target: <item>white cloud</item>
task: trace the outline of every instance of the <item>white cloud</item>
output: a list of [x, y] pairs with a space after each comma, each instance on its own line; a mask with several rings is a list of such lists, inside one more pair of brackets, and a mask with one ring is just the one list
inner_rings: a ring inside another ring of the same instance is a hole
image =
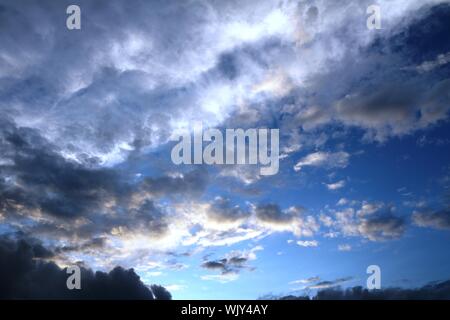
[[297, 280], [289, 282], [289, 284], [294, 285], [303, 284], [307, 284], [320, 281], [320, 277], [316, 276], [314, 277], [312, 277], [304, 279]]
[[180, 291], [186, 289], [186, 286], [185, 285], [177, 284], [172, 284], [170, 285], [165, 285], [164, 287], [170, 292]]
[[338, 250], [341, 251], [351, 251], [352, 249], [351, 245], [347, 244], [342, 244], [338, 245]]
[[226, 283], [234, 281], [238, 279], [239, 278], [239, 274], [237, 273], [227, 273], [223, 274], [205, 275], [201, 276], [202, 281], [203, 280], [212, 281], [217, 281], [221, 283]]
[[297, 243], [299, 246], [306, 247], [317, 247], [319, 243], [317, 242], [319, 241], [313, 240], [309, 241], [305, 240], [307, 241], [297, 241]]
[[294, 171], [300, 171], [303, 167], [308, 166], [320, 167], [329, 168], [345, 168], [348, 164], [350, 156], [348, 153], [341, 151], [336, 153], [322, 152], [317, 152], [310, 154], [306, 156], [300, 160], [298, 162], [294, 167]]
[[340, 189], [344, 187], [346, 183], [345, 180], [340, 180], [342, 181], [334, 182], [336, 183], [326, 184], [326, 186], [328, 189], [329, 190], [336, 190]]
[[428, 72], [433, 70], [434, 69], [444, 65], [448, 63], [450, 63], [450, 52], [449, 52], [445, 54], [441, 54], [434, 60], [430, 61], [426, 61], [416, 67], [416, 70], [420, 72]]

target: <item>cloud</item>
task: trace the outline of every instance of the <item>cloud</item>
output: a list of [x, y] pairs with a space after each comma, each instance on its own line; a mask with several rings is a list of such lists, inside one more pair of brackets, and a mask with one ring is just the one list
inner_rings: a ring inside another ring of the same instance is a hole
[[201, 194], [207, 186], [208, 178], [208, 172], [204, 169], [198, 169], [176, 176], [164, 176], [155, 178], [151, 177], [145, 178], [141, 187], [146, 191], [157, 196], [163, 196], [181, 194]]
[[338, 286], [351, 280], [353, 280], [353, 277], [343, 277], [345, 278], [341, 278], [331, 281], [320, 281], [315, 284], [306, 286], [306, 289], [310, 289], [317, 290], [330, 288]]
[[171, 284], [173, 285], [168, 285], [164, 287], [170, 292], [179, 291], [180, 291], [185, 289], [186, 287], [185, 285], [177, 284]]
[[333, 183], [329, 184], [325, 184], [329, 191], [330, 190], [336, 190], [340, 189], [344, 187], [346, 183], [345, 180], [343, 180]]
[[[382, 141], [428, 128], [448, 118], [449, 107], [448, 52], [448, 38], [449, 5], [433, 6], [443, 1], [411, 0], [400, 5], [381, 0], [381, 4], [390, 8], [383, 13], [383, 30], [377, 33], [364, 29], [366, 4], [345, 0], [337, 6], [324, 1], [309, 3], [260, 1], [256, 7], [252, 2], [239, 4], [235, 1], [186, 4], [104, 1], [100, 10], [90, 1], [79, 0], [83, 13], [83, 30], [71, 33], [59, 22], [67, 4], [45, 0], [25, 6], [18, 1], [5, 0], [0, 9], [2, 25], [0, 57], [0, 218], [5, 228], [19, 229], [52, 243], [59, 260], [70, 261], [86, 258], [87, 262], [108, 269], [121, 262], [138, 267], [178, 268], [185, 265], [176, 261], [151, 261], [150, 254], [184, 246], [204, 247], [229, 245], [252, 239], [257, 240], [276, 232], [289, 232], [300, 238], [315, 236], [320, 228], [319, 220], [299, 207], [287, 207], [274, 204], [247, 203], [235, 198], [236, 193], [217, 198], [212, 195], [223, 186], [216, 176], [237, 178], [237, 183], [252, 184], [264, 183], [263, 178], [247, 167], [228, 167], [217, 173], [199, 166], [186, 172], [174, 166], [163, 156], [171, 144], [171, 135], [199, 118], [208, 126], [236, 125], [262, 127], [277, 125], [285, 135], [281, 143], [286, 156], [299, 157], [294, 169], [303, 173], [307, 166], [329, 169], [348, 167], [350, 153], [327, 149], [337, 136], [347, 139], [356, 127], [367, 141]], [[370, 204], [352, 212], [342, 201], [342, 209], [321, 222], [330, 229], [329, 235], [358, 236], [375, 241], [399, 238], [405, 230], [405, 220]], [[439, 219], [421, 217], [422, 224], [442, 224]], [[235, 274], [204, 276], [231, 280]]]
[[372, 241], [380, 241], [385, 240], [396, 239], [402, 236], [405, 230], [405, 221], [401, 218], [389, 215], [385, 215], [368, 219], [363, 219], [360, 223], [358, 227], [360, 233], [367, 238]]
[[316, 300], [446, 300], [450, 299], [450, 281], [447, 281], [431, 283], [422, 287], [410, 289], [404, 288], [385, 288], [377, 290], [369, 290], [360, 286], [358, 286], [346, 289], [332, 288], [318, 291], [316, 295], [311, 298], [308, 296], [295, 296], [291, 295], [278, 298], [284, 300], [307, 300], [311, 299]]
[[412, 218], [414, 224], [420, 227], [425, 227], [444, 230], [450, 230], [450, 210], [448, 209], [438, 211], [416, 212], [413, 213]]
[[[383, 142], [393, 137], [406, 135], [439, 123], [448, 118], [450, 96], [447, 94], [449, 83], [446, 75], [449, 65], [446, 61], [450, 46], [442, 41], [430, 41], [430, 39], [444, 39], [448, 31], [448, 18], [450, 14], [450, 7], [440, 1], [426, 3], [412, 2], [406, 7], [394, 9], [393, 3], [386, 2], [380, 3], [381, 7], [390, 8], [392, 14], [383, 13], [384, 30], [375, 35], [356, 27], [362, 23], [361, 18], [364, 14], [366, 7], [348, 2], [341, 7], [351, 6], [354, 15], [347, 13], [343, 15], [329, 8], [323, 10], [319, 4], [317, 7], [322, 24], [309, 40], [307, 52], [315, 51], [313, 64], [316, 68], [321, 65], [321, 72], [315, 72], [307, 67], [307, 62], [301, 63], [308, 76], [307, 85], [299, 86], [299, 90], [293, 94], [297, 103], [282, 108], [283, 119], [282, 124], [286, 129], [300, 127], [315, 138], [327, 128], [334, 129], [338, 126], [362, 129], [364, 140]], [[430, 72], [418, 73], [411, 65], [430, 66]], [[335, 40], [333, 48], [324, 53], [322, 42]], [[345, 35], [343, 39], [336, 40], [336, 35]], [[360, 43], [358, 51], [351, 44]], [[326, 19], [332, 19], [334, 22], [322, 23]], [[369, 73], [371, 81], [366, 81]]]
[[292, 281], [288, 284], [308, 284], [314, 282], [318, 282], [320, 281], [320, 277], [316, 276], [317, 277], [312, 277], [304, 279], [303, 279]]
[[320, 277], [316, 276], [315, 277], [311, 277], [306, 279], [302, 279], [290, 282], [289, 284], [294, 284], [298, 285], [299, 284], [304, 285], [298, 290], [321, 290], [336, 287], [349, 281], [353, 280], [353, 277], [345, 277], [336, 279], [331, 281], [323, 280]]
[[260, 246], [257, 246], [249, 250], [239, 251], [233, 251], [227, 254], [225, 257], [218, 260], [205, 260], [201, 265], [202, 268], [209, 270], [216, 271], [220, 272], [220, 275], [208, 275], [202, 276], [202, 280], [216, 280], [220, 282], [227, 282], [232, 281], [237, 279], [240, 272], [244, 269], [251, 270], [255, 269], [247, 264], [250, 261], [256, 260], [256, 252], [264, 249]]
[[55, 263], [45, 260], [53, 255], [38, 243], [28, 240], [14, 240], [3, 237], [0, 240], [0, 298], [5, 299], [122, 299], [143, 299], [147, 300], [158, 299], [171, 299], [171, 294], [161, 286], [152, 286], [150, 290], [140, 279], [133, 269], [126, 270], [120, 267], [116, 267], [108, 273], [98, 271], [94, 273], [92, 270], [81, 267], [81, 290], [68, 290], [66, 286], [68, 275], [65, 270], [58, 267]]
[[302, 247], [317, 247], [319, 243], [315, 240], [310, 240], [312, 241], [297, 241], [297, 244]]
[[338, 245], [338, 250], [341, 251], [350, 251], [352, 250], [352, 246], [348, 244], [342, 244]]
[[327, 215], [321, 216], [321, 220], [324, 225], [329, 226], [332, 232], [337, 231], [345, 236], [358, 236], [363, 237], [372, 241], [383, 241], [397, 239], [403, 235], [406, 229], [406, 222], [404, 218], [394, 215], [395, 207], [381, 203], [374, 203], [362, 202], [360, 209], [356, 210], [350, 207], [333, 213], [334, 218]]
[[203, 280], [212, 281], [217, 281], [221, 283], [226, 283], [234, 281], [238, 279], [239, 277], [239, 275], [235, 273], [231, 272], [231, 273], [222, 274], [206, 275], [201, 276], [202, 281]]
[[289, 231], [298, 236], [312, 236], [319, 230], [319, 225], [313, 216], [305, 216], [303, 213], [303, 209], [299, 207], [291, 207], [285, 210], [281, 210], [279, 206], [274, 204], [257, 205], [254, 210], [256, 218], [264, 225], [274, 230], [281, 231]]
[[[6, 226], [50, 241], [55, 244], [55, 249], [62, 258], [72, 261], [81, 256], [100, 256], [104, 258], [89, 260], [96, 263], [95, 268], [110, 268], [117, 264], [121, 264], [141, 250], [164, 250], [168, 245], [173, 246], [179, 245], [179, 238], [186, 234], [186, 230], [179, 231], [174, 225], [178, 217], [168, 214], [168, 206], [161, 203], [162, 197], [167, 202], [174, 202], [197, 198], [203, 191], [207, 184], [208, 174], [202, 167], [176, 175], [163, 172], [154, 177], [143, 176], [137, 177], [129, 172], [112, 168], [98, 167], [95, 159], [86, 158], [83, 163], [66, 159], [57, 152], [58, 148], [43, 137], [34, 129], [19, 127], [6, 116], [1, 119], [0, 140], [3, 160], [0, 164], [0, 213]], [[178, 239], [172, 238], [175, 233]]]
[[320, 152], [316, 152], [308, 155], [298, 161], [294, 168], [295, 171], [300, 171], [303, 167], [307, 166], [322, 167], [329, 169], [334, 168], [345, 168], [348, 164], [349, 159], [350, 155], [345, 152], [341, 151], [336, 153]]
[[448, 63], [450, 63], [450, 52], [449, 52], [445, 54], [439, 54], [435, 60], [427, 61], [424, 62], [416, 67], [417, 72], [428, 72], [433, 70]]
[[208, 212], [208, 217], [219, 223], [235, 222], [246, 218], [250, 215], [249, 211], [242, 210], [239, 206], [233, 205], [229, 199], [225, 199], [221, 197], [216, 197], [212, 203], [210, 209]]

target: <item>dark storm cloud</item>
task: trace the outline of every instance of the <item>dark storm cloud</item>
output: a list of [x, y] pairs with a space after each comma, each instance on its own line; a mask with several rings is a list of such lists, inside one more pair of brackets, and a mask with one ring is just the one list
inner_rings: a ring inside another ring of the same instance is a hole
[[57, 253], [57, 254], [62, 252], [79, 251], [83, 251], [91, 249], [101, 249], [105, 244], [105, 238], [102, 238], [98, 237], [100, 238], [95, 238], [91, 240], [86, 241], [80, 244], [75, 245], [71, 245], [59, 247], [53, 250]]
[[10, 121], [2, 119], [1, 124], [0, 135], [3, 163], [0, 167], [1, 178], [0, 205], [4, 211], [16, 210], [18, 205], [30, 210], [39, 209], [57, 218], [73, 218], [85, 215], [100, 208], [101, 204], [109, 195], [119, 195], [120, 191], [118, 176], [110, 169], [89, 169], [76, 163], [67, 161], [59, 155], [54, 147], [46, 142], [35, 130], [24, 128], [18, 128]]
[[[314, 300], [446, 300], [450, 299], [450, 280], [446, 281], [432, 283], [419, 288], [410, 289], [402, 288], [389, 288], [377, 290], [369, 290], [359, 286], [346, 289], [332, 288], [318, 291], [316, 295], [311, 298]], [[310, 296], [295, 296], [291, 295], [282, 297], [279, 299], [288, 300], [309, 300]]]
[[143, 284], [138, 275], [131, 269], [127, 270], [120, 267], [116, 267], [108, 273], [98, 271], [94, 273], [92, 270], [81, 267], [81, 290], [68, 290], [66, 284], [68, 276], [66, 269], [62, 269], [52, 262], [42, 260], [48, 255], [43, 253], [42, 245], [30, 243], [25, 240], [12, 240], [1, 236], [0, 241], [0, 299], [143, 299], [148, 300], [155, 299], [171, 299], [170, 293], [161, 286], [153, 286], [149, 288]]
[[[25, 227], [37, 232], [48, 233], [57, 232], [77, 235], [89, 238], [98, 233], [108, 233], [116, 226], [132, 229], [143, 227], [156, 234], [164, 233], [167, 225], [164, 210], [155, 204], [154, 199], [162, 196], [199, 194], [205, 187], [207, 178], [205, 170], [188, 171], [183, 177], [172, 177], [146, 178], [141, 182], [132, 182], [118, 171], [107, 168], [98, 168], [94, 159], [86, 158], [83, 164], [65, 159], [60, 154], [58, 148], [51, 144], [34, 129], [20, 128], [5, 116], [1, 121], [0, 136], [0, 147], [2, 151], [0, 166], [0, 209], [7, 219], [17, 220], [32, 219], [44, 214], [48, 219]], [[78, 226], [69, 221], [87, 217], [89, 223]], [[63, 228], [61, 224], [67, 223], [67, 227]], [[88, 249], [86, 244], [83, 248]]]

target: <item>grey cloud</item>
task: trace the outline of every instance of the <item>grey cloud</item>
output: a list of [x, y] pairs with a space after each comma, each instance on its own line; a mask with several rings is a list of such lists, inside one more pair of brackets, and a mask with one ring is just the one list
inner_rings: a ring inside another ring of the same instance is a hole
[[[347, 127], [357, 127], [363, 129], [367, 140], [385, 141], [388, 137], [405, 135], [423, 129], [447, 119], [450, 106], [449, 85], [447, 74], [449, 68], [447, 64], [441, 64], [426, 74], [410, 69], [409, 65], [419, 65], [425, 61], [434, 60], [450, 51], [450, 46], [444, 40], [449, 30], [448, 18], [450, 14], [449, 4], [434, 5], [429, 3], [410, 7], [409, 18], [391, 25], [383, 32], [378, 32], [373, 39], [353, 50], [353, 43], [362, 40], [357, 38], [362, 33], [347, 26], [359, 24], [355, 21], [349, 22], [345, 19], [332, 30], [321, 34], [321, 38], [313, 39], [309, 47], [319, 46], [325, 38], [336, 39], [337, 34], [341, 36], [338, 41], [345, 53], [331, 64], [326, 64], [320, 73], [311, 72], [307, 86], [298, 89], [292, 96], [293, 104], [283, 110], [282, 125], [287, 128], [299, 126], [306, 132], [322, 132], [324, 126], [343, 125]], [[355, 16], [349, 15], [348, 20]]]
[[4, 211], [14, 210], [17, 205], [23, 206], [27, 209], [39, 209], [55, 217], [66, 218], [73, 218], [87, 214], [87, 210], [96, 210], [100, 208], [102, 202], [106, 200], [107, 196], [118, 193], [118, 177], [114, 171], [107, 169], [89, 169], [64, 159], [56, 153], [56, 149], [45, 141], [36, 131], [24, 128], [16, 128], [13, 123], [3, 120], [1, 132], [1, 147], [4, 152], [2, 156], [5, 164], [0, 166], [0, 171], [2, 176], [1, 205]]
[[180, 176], [165, 176], [153, 178], [150, 177], [145, 179], [142, 184], [143, 189], [151, 193], [156, 195], [179, 194], [190, 194], [197, 195], [202, 193], [206, 188], [208, 181], [208, 171], [204, 168], [194, 170], [190, 171]]
[[202, 268], [214, 271], [218, 271], [223, 275], [232, 274], [236, 274], [240, 272], [240, 270], [248, 267], [244, 264], [248, 259], [244, 257], [233, 257], [224, 259], [212, 261], [206, 261], [201, 264]]
[[394, 239], [398, 238], [402, 236], [406, 228], [406, 224], [404, 219], [395, 216], [389, 215], [384, 216], [380, 216], [367, 219], [363, 219], [360, 223], [358, 227], [361, 234], [369, 239], [373, 241], [387, 240]]
[[305, 209], [298, 206], [288, 208], [282, 211], [278, 204], [261, 204], [254, 207], [254, 214], [257, 220], [262, 224], [274, 230], [291, 232], [298, 237], [302, 236], [309, 237], [313, 236], [318, 231], [320, 227], [313, 215], [304, 215]]
[[349, 208], [335, 212], [335, 219], [329, 219], [324, 216], [322, 220], [326, 222], [331, 228], [340, 232], [345, 236], [360, 236], [368, 239], [372, 241], [386, 241], [400, 238], [404, 233], [408, 224], [405, 219], [395, 214], [393, 206], [378, 203], [374, 204], [363, 202], [361, 209], [355, 212], [354, 208]]
[[244, 264], [248, 261], [247, 257], [240, 255], [236, 255], [238, 256], [233, 256], [226, 258], [218, 260], [206, 261], [201, 264], [201, 267], [210, 270], [218, 271], [222, 274], [235, 273], [239, 272], [239, 270], [243, 268], [247, 268], [248, 267]]
[[225, 259], [223, 259], [219, 261], [207, 261], [203, 263], [202, 264], [201, 266], [206, 269], [214, 270], [218, 270], [223, 272], [227, 270], [226, 265], [227, 260]]
[[332, 281], [320, 281], [315, 284], [308, 285], [306, 288], [307, 289], [325, 289], [335, 287], [340, 285], [353, 279], [353, 277], [342, 277], [344, 278], [339, 278]]
[[[125, 173], [109, 168], [98, 168], [95, 164], [89, 165], [91, 159], [87, 158], [83, 164], [67, 160], [59, 155], [58, 148], [51, 144], [35, 130], [27, 128], [19, 128], [5, 116], [0, 130], [0, 144], [2, 151], [0, 170], [0, 211], [8, 218], [7, 222], [16, 221], [22, 222], [23, 228], [37, 233], [50, 234], [76, 235], [90, 238], [102, 233], [108, 233], [115, 227], [132, 229], [145, 228], [156, 235], [165, 233], [167, 225], [165, 210], [154, 202], [160, 197], [189, 196], [199, 194], [204, 190], [206, 183], [206, 172], [202, 170], [188, 172], [180, 177], [174, 177], [144, 178], [140, 181], [134, 182]], [[31, 219], [35, 223], [25, 223]], [[43, 215], [46, 219], [37, 219]], [[79, 219], [84, 219], [82, 224]]]
[[256, 217], [262, 221], [273, 223], [279, 223], [283, 224], [291, 222], [296, 216], [297, 211], [290, 213], [283, 212], [278, 205], [274, 204], [268, 204], [266, 205], [261, 205], [257, 206], [255, 210], [256, 214]]
[[224, 257], [220, 259], [213, 260], [209, 259], [209, 255], [204, 257], [204, 261], [201, 265], [202, 268], [207, 269], [213, 271], [218, 271], [222, 275], [237, 275], [240, 271], [244, 270], [254, 270], [254, 267], [250, 266], [248, 263], [252, 260], [256, 259], [255, 252], [264, 249], [261, 247], [255, 247], [248, 251], [233, 251], [228, 254]]
[[66, 246], [58, 247], [53, 250], [56, 253], [75, 251], [82, 251], [92, 249], [101, 249], [105, 244], [105, 240], [107, 239], [100, 237], [89, 240], [88, 240], [78, 245], [70, 245]]
[[184, 117], [184, 111], [194, 108], [201, 114], [197, 100], [204, 83], [197, 87], [192, 82], [207, 70], [214, 67], [216, 55], [221, 53], [221, 49], [213, 50], [208, 58], [204, 52], [211, 52], [210, 28], [201, 28], [207, 23], [213, 24], [218, 20], [210, 6], [200, 3], [187, 5], [180, 2], [174, 5], [158, 1], [150, 2], [134, 1], [127, 3], [120, 1], [80, 1], [76, 3], [82, 8], [82, 27], [81, 31], [71, 32], [65, 28], [66, 8], [70, 3], [66, 2], [43, 1], [25, 4], [14, 1], [3, 1], [1, 14], [2, 26], [0, 57], [0, 65], [5, 72], [0, 75], [0, 106], [26, 125], [37, 129], [66, 153], [79, 158], [85, 153], [100, 157], [101, 162], [110, 163], [123, 161], [131, 148], [138, 149], [166, 142], [172, 130], [171, 123]]
[[215, 199], [212, 203], [211, 208], [207, 211], [208, 217], [218, 222], [231, 222], [247, 218], [251, 213], [242, 209], [238, 206], [232, 204], [230, 200], [219, 197]]
[[445, 209], [437, 211], [419, 212], [415, 212], [412, 217], [413, 221], [417, 226], [438, 229], [446, 230], [450, 230], [450, 209]]
[[336, 288], [331, 288], [318, 291], [317, 294], [312, 297], [306, 296], [297, 296], [291, 295], [278, 298], [284, 300], [367, 300], [446, 300], [450, 299], [450, 280], [431, 283], [421, 287], [409, 289], [407, 288], [385, 288], [377, 290], [369, 290], [360, 286], [358, 286], [346, 289]]
[[133, 269], [126, 270], [120, 267], [116, 267], [108, 273], [98, 271], [94, 273], [92, 270], [81, 267], [81, 276], [82, 290], [68, 290], [66, 284], [68, 276], [66, 270], [58, 267], [55, 263], [44, 260], [49, 255], [42, 255], [42, 245], [32, 244], [25, 240], [16, 240], [0, 237], [0, 299], [7, 299], [122, 299], [138, 299], [143, 300], [164, 299], [171, 299], [171, 294], [161, 286], [152, 286], [150, 290], [140, 279]]
[[358, 125], [367, 128], [370, 134], [372, 129], [375, 139], [382, 140], [391, 135], [402, 135], [418, 129], [426, 127], [430, 124], [446, 118], [450, 102], [450, 98], [448, 92], [450, 89], [450, 83], [447, 79], [437, 83], [423, 94], [422, 85], [416, 84], [404, 84], [392, 83], [388, 85], [375, 88], [367, 88], [363, 91], [348, 96], [337, 103], [336, 108], [339, 119], [350, 125]]

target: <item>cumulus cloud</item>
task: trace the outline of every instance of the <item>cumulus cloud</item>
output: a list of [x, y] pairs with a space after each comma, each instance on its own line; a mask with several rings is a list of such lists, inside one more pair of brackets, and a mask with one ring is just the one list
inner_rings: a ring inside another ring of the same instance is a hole
[[319, 225], [314, 216], [309, 215], [305, 216], [301, 207], [291, 207], [285, 210], [281, 210], [279, 206], [275, 204], [268, 204], [266, 205], [258, 205], [254, 210], [256, 218], [264, 225], [274, 230], [283, 231], [289, 231], [298, 236], [313, 236], [319, 229]]
[[212, 203], [210, 208], [207, 213], [209, 218], [219, 223], [223, 223], [239, 221], [249, 217], [250, 212], [245, 210], [244, 210], [237, 205], [233, 205], [229, 199], [225, 199], [221, 197], [217, 197]]
[[175, 220], [170, 220], [172, 224], [167, 236], [167, 243], [178, 243], [182, 245], [195, 245], [201, 247], [232, 245], [250, 239], [258, 240], [276, 233], [290, 233], [298, 237], [310, 237], [316, 234], [320, 227], [316, 218], [300, 207], [291, 207], [283, 209], [278, 205], [273, 203], [265, 204], [252, 203], [248, 202], [244, 205], [239, 205], [227, 198], [218, 197], [209, 201], [190, 201], [177, 204], [174, 211]]
[[366, 238], [372, 241], [382, 241], [396, 239], [400, 238], [404, 233], [406, 229], [406, 223], [405, 219], [394, 214], [395, 208], [389, 205], [381, 203], [373, 203], [363, 202], [358, 210], [350, 207], [337, 211], [333, 212], [333, 216], [325, 215], [321, 216], [321, 221], [333, 232], [335, 231], [344, 236], [358, 236]]
[[159, 299], [171, 299], [170, 293], [163, 287], [156, 285], [148, 287], [143, 283], [133, 269], [126, 270], [120, 267], [116, 267], [108, 273], [98, 271], [94, 273], [92, 270], [81, 267], [81, 290], [68, 290], [66, 284], [68, 276], [66, 269], [62, 269], [52, 262], [45, 261], [54, 254], [34, 240], [14, 240], [3, 237], [0, 240], [0, 298], [5, 299], [130, 299], [148, 300]]

